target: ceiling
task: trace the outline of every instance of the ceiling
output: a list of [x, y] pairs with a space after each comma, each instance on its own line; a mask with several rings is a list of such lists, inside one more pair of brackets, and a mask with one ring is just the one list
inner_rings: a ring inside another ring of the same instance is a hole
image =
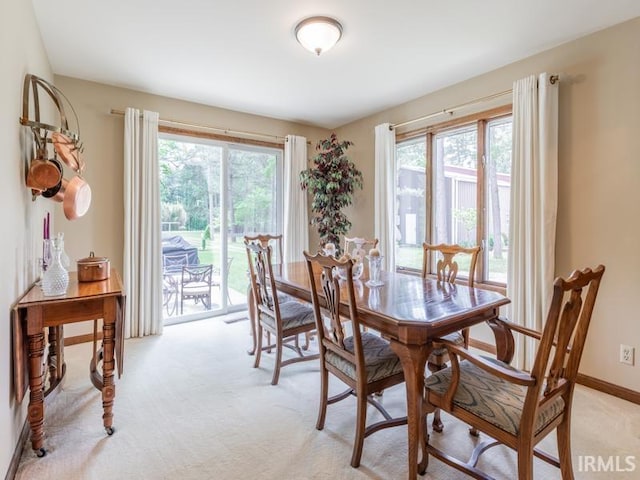
[[[640, 0], [482, 0], [228, 0], [133, 0], [110, 2], [94, 0], [32, 0], [53, 73], [229, 109], [332, 129], [590, 33], [640, 15]], [[294, 28], [300, 20], [313, 15], [331, 15], [343, 24], [343, 38], [333, 49], [317, 58], [295, 41]]]

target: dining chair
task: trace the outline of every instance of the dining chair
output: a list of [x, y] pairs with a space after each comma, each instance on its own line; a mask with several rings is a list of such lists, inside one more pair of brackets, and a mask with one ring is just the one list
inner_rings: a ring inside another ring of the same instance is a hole
[[182, 267], [181, 292], [180, 313], [183, 314], [184, 301], [190, 299], [196, 300], [195, 303], [201, 302], [207, 311], [211, 308], [212, 277], [213, 269], [213, 265], [194, 265]]
[[182, 270], [182, 266], [189, 264], [188, 255], [187, 253], [180, 253], [176, 254], [163, 254], [162, 258], [163, 262], [163, 273], [170, 273], [179, 274]]
[[[257, 242], [264, 247], [271, 245], [277, 252], [276, 260], [279, 265], [283, 263], [283, 234], [257, 234], [255, 235], [244, 235], [244, 242]], [[256, 316], [256, 303], [252, 291], [251, 281], [249, 282], [248, 291], [248, 314], [251, 324], [255, 326]], [[280, 303], [293, 300], [293, 298], [282, 292], [277, 292], [277, 298]], [[305, 332], [305, 343], [302, 348], [306, 351], [309, 347], [312, 334], [309, 332]], [[271, 345], [270, 332], [267, 331], [267, 346], [265, 350], [270, 353], [271, 349]], [[294, 339], [297, 347], [300, 342], [297, 335]], [[249, 351], [250, 354], [255, 352], [255, 341], [253, 351]]]
[[377, 238], [371, 239], [367, 239], [360, 237], [348, 237], [344, 236], [344, 253], [348, 253], [352, 258], [357, 257], [362, 257], [361, 260], [368, 254], [369, 250], [377, 248], [379, 241]]
[[[475, 269], [480, 248], [479, 246], [470, 247], [466, 248], [455, 244], [442, 244], [434, 245], [423, 242], [423, 253], [422, 278], [435, 273], [439, 282], [452, 284], [456, 281], [459, 269], [458, 261], [464, 256], [469, 265], [467, 271], [467, 283], [470, 288], [474, 286]], [[428, 358], [427, 368], [433, 373], [444, 368], [448, 360], [446, 348], [434, 343], [434, 347]], [[469, 341], [469, 328], [459, 332], [455, 332], [444, 337], [445, 340], [468, 347]], [[440, 411], [435, 409], [432, 425], [435, 431], [442, 432], [443, 428]], [[471, 434], [477, 437], [477, 432], [472, 429]]]
[[275, 259], [279, 264], [283, 263], [283, 234], [257, 234], [252, 236], [250, 235], [245, 235], [243, 240], [250, 242], [258, 242], [264, 247], [270, 245], [274, 248], [277, 247], [277, 255]]
[[[320, 253], [312, 255], [304, 251], [310, 283], [320, 354], [321, 385], [319, 410], [316, 428], [321, 431], [324, 427], [327, 407], [352, 395], [356, 397], [357, 406], [356, 415], [356, 430], [351, 462], [352, 467], [357, 468], [360, 464], [364, 439], [371, 434], [382, 429], [407, 424], [407, 417], [393, 418], [373, 396], [374, 393], [404, 382], [404, 375], [401, 363], [398, 357], [392, 350], [388, 341], [373, 333], [362, 330], [356, 305], [354, 286], [352, 275], [353, 260], [342, 260]], [[329, 372], [348, 386], [347, 390], [332, 397], [328, 396]], [[367, 404], [373, 405], [383, 416], [385, 420], [366, 426]], [[342, 290], [335, 268], [346, 268], [347, 276]], [[340, 311], [341, 295], [345, 294], [349, 306], [348, 313]], [[351, 323], [351, 336], [345, 336], [345, 323]], [[319, 285], [316, 285], [316, 272], [314, 265], [321, 270]], [[319, 289], [322, 293], [325, 302], [320, 304]], [[329, 325], [325, 324], [325, 317]]]
[[163, 266], [163, 306], [166, 310], [167, 316], [171, 316], [178, 312], [178, 303], [180, 299], [180, 279], [183, 266], [188, 264], [188, 253], [180, 253], [178, 254], [163, 254], [162, 258]]
[[[472, 354], [467, 348], [443, 339], [442, 344], [448, 351], [452, 365], [425, 378], [423, 410], [427, 414], [438, 407], [490, 436], [490, 440], [477, 444], [468, 462], [456, 459], [431, 445], [426, 430], [422, 439], [423, 457], [420, 467], [421, 474], [427, 470], [429, 454], [478, 479], [492, 478], [477, 468], [478, 459], [483, 452], [500, 443], [517, 451], [517, 471], [519, 480], [531, 480], [533, 476], [533, 456], [560, 468], [563, 480], [573, 479], [570, 434], [572, 402], [576, 378], [598, 290], [605, 268], [601, 265], [594, 269], [575, 270], [567, 279], [558, 278], [554, 281], [552, 298], [542, 333], [515, 324], [505, 319], [496, 319], [491, 325], [495, 334], [500, 360]], [[538, 340], [538, 347], [530, 372], [513, 368], [510, 363], [515, 350], [513, 332]], [[556, 429], [559, 460], [536, 448], [536, 444]]]
[[[255, 353], [254, 368], [258, 368], [261, 362], [263, 331], [268, 332], [274, 336], [275, 346], [275, 364], [271, 385], [277, 385], [281, 368], [290, 364], [318, 359], [318, 354], [304, 354], [297, 341], [298, 335], [310, 332], [315, 329], [315, 321], [313, 311], [310, 305], [291, 300], [282, 302], [278, 300], [278, 291], [275, 284], [271, 257], [273, 248], [269, 245], [264, 246], [258, 241], [253, 241], [244, 240], [247, 252], [253, 296], [255, 300], [257, 345]], [[283, 347], [289, 348], [296, 353], [296, 357], [283, 360]], [[296, 340], [293, 344], [289, 340]]]

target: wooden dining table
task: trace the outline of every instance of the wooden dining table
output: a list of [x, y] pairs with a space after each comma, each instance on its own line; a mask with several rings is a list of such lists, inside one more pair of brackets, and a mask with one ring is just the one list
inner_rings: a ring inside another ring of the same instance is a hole
[[[486, 321], [490, 322], [498, 316], [498, 308], [510, 302], [508, 298], [494, 291], [440, 282], [433, 278], [425, 278], [415, 275], [393, 272], [382, 272], [383, 285], [379, 287], [366, 287], [368, 273], [366, 268], [362, 278], [354, 281], [358, 314], [362, 324], [379, 332], [389, 340], [392, 348], [400, 358], [405, 377], [408, 425], [408, 479], [416, 480], [418, 465], [418, 456], [423, 425], [422, 418], [422, 403], [425, 367], [432, 345], [433, 339]], [[311, 301], [310, 285], [305, 261], [274, 266], [275, 285], [281, 291], [306, 301]], [[348, 315], [347, 297], [343, 294], [341, 309]], [[319, 281], [320, 273], [318, 269], [315, 280]]]

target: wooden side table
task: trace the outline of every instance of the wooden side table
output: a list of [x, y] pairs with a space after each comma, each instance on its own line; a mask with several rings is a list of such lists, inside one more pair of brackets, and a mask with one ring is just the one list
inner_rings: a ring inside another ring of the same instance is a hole
[[[44, 434], [44, 398], [58, 388], [65, 375], [63, 325], [82, 321], [103, 319], [102, 348], [97, 350], [97, 330], [94, 323], [94, 353], [90, 365], [90, 377], [93, 385], [101, 391], [104, 411], [103, 424], [108, 435], [113, 435], [113, 405], [115, 396], [114, 371], [117, 362], [119, 377], [122, 372], [123, 360], [125, 295], [119, 273], [112, 268], [110, 278], [104, 281], [88, 282], [77, 282], [77, 272], [70, 272], [69, 286], [65, 295], [52, 297], [44, 296], [40, 287], [34, 285], [14, 306], [13, 327], [14, 363], [14, 381], [17, 398], [21, 401], [25, 392], [25, 362], [28, 375], [29, 396], [28, 419], [30, 424], [32, 448], [40, 458], [46, 454], [43, 444]], [[46, 365], [44, 361], [45, 339], [45, 329], [48, 329], [48, 353]], [[49, 384], [45, 391], [45, 375], [48, 368]], [[102, 363], [102, 374], [98, 369], [98, 363]]]

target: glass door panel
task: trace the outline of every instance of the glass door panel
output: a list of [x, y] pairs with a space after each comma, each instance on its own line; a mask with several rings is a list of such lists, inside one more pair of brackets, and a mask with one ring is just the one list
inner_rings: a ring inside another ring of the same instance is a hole
[[224, 150], [221, 146], [193, 142], [174, 137], [162, 137], [159, 141], [160, 183], [163, 267], [163, 312], [165, 324], [205, 317], [224, 308], [223, 299], [222, 270], [220, 263], [222, 242], [219, 234], [221, 168]]
[[[246, 304], [247, 286], [247, 263], [243, 237], [247, 235], [282, 233], [282, 187], [281, 183], [282, 155], [280, 150], [233, 145], [228, 150], [227, 189], [227, 236], [226, 249], [229, 272], [228, 279], [230, 308], [237, 305], [239, 297], [243, 305]], [[278, 261], [279, 252], [275, 252], [274, 262]]]

